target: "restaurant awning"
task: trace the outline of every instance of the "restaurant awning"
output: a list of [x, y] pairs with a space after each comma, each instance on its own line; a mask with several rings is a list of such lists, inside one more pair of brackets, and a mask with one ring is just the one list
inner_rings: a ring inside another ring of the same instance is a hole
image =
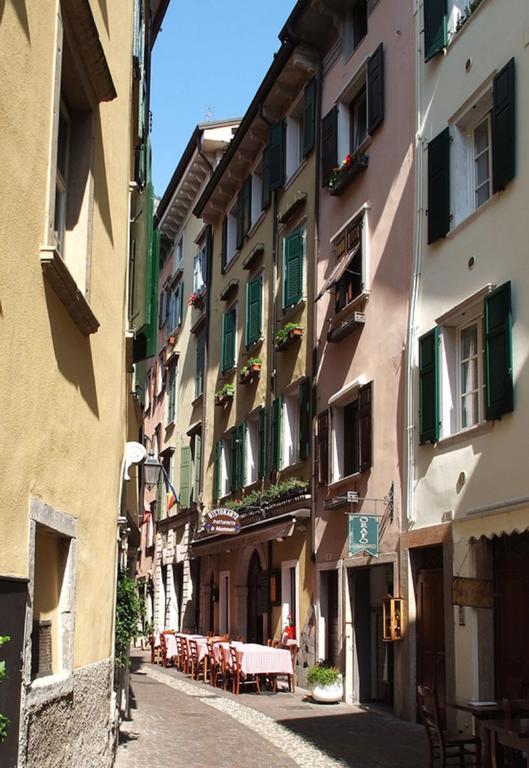
[[224, 535], [210, 536], [200, 540], [192, 542], [190, 547], [192, 555], [203, 556], [214, 554], [257, 544], [280, 538], [286, 538], [292, 536], [298, 521], [304, 521], [310, 517], [310, 509], [301, 509], [275, 517], [267, 521], [259, 521], [242, 528], [241, 533], [234, 535]]
[[320, 299], [326, 291], [339, 281], [344, 274], [351, 261], [356, 255], [360, 247], [360, 243], [358, 243], [351, 251], [341, 258], [323, 285], [316, 297], [316, 302]]
[[515, 533], [523, 533], [529, 529], [529, 498], [515, 499], [501, 505], [492, 505], [469, 510], [464, 517], [455, 519], [452, 526], [454, 543], [464, 539], [478, 539], [483, 536], [490, 539], [495, 536], [511, 535]]

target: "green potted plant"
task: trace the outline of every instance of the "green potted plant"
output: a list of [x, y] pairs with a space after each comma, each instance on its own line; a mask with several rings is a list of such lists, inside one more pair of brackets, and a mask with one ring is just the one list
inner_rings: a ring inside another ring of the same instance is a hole
[[311, 688], [311, 694], [313, 699], [319, 703], [335, 703], [341, 701], [343, 697], [343, 681], [341, 672], [336, 668], [328, 665], [322, 662], [309, 668], [307, 675], [307, 681]]
[[234, 388], [233, 384], [225, 383], [222, 388], [215, 393], [215, 405], [222, 405], [227, 402], [233, 399], [234, 393]]
[[277, 349], [284, 349], [293, 341], [302, 337], [303, 333], [303, 328], [299, 323], [293, 322], [287, 322], [282, 328], [277, 331], [276, 336], [276, 345]]
[[250, 357], [242, 368], [241, 370], [240, 377], [241, 382], [247, 382], [255, 376], [259, 374], [262, 366], [262, 359], [259, 357]]

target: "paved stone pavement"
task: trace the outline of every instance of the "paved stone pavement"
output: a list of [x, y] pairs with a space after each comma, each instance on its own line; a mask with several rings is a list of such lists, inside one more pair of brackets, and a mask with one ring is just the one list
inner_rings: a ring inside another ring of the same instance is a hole
[[426, 768], [426, 744], [422, 728], [381, 713], [343, 704], [323, 706], [312, 703], [305, 692], [269, 694], [244, 693], [237, 697], [190, 679], [173, 669], [165, 670], [148, 662], [146, 654], [135, 652], [131, 677], [132, 697], [131, 721], [123, 723], [115, 768], [137, 768], [154, 765], [158, 768], [173, 768], [184, 764], [188, 768], [296, 768], [344, 768]]

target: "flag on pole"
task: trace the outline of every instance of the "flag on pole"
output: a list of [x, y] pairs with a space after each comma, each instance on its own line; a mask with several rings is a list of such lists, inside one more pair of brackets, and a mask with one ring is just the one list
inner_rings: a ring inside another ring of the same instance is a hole
[[166, 515], [172, 507], [178, 502], [178, 497], [176, 492], [170, 480], [165, 468], [162, 463], [162, 469], [166, 491]]

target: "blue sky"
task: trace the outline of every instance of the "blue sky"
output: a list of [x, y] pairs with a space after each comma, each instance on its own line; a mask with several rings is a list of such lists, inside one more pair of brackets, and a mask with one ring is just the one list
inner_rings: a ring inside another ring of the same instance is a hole
[[152, 130], [153, 178], [156, 194], [161, 197], [196, 124], [204, 121], [209, 111], [213, 120], [242, 116], [245, 112], [272, 60], [273, 54], [281, 45], [277, 36], [295, 4], [295, 0], [267, 0], [261, 3], [254, 0], [187, 0], [172, 0], [154, 48], [152, 67], [151, 109], [153, 116]]

